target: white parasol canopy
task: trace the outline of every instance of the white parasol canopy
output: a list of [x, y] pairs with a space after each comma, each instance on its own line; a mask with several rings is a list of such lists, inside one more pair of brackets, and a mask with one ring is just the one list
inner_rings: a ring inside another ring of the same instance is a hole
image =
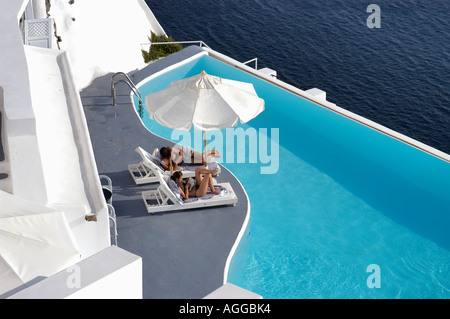
[[[239, 120], [243, 123], [250, 121], [263, 111], [265, 103], [263, 99], [259, 98], [252, 84], [213, 76], [202, 70], [202, 73], [191, 77], [171, 82], [166, 89], [145, 96], [145, 105], [151, 119], [155, 120], [160, 124], [170, 128], [188, 131], [193, 124], [195, 129], [206, 131], [218, 130], [236, 126]], [[205, 153], [206, 151], [206, 132], [205, 134]]]
[[72, 265], [81, 259], [66, 219], [63, 213], [47, 207], [39, 205], [0, 190], [0, 201], [1, 205], [0, 214], [0, 294], [10, 290], [39, 276], [49, 276]]
[[146, 108], [151, 118], [156, 120], [160, 124], [173, 129], [190, 130], [192, 124], [198, 130], [208, 131], [224, 129], [237, 125], [239, 118], [242, 124], [248, 122], [264, 110], [264, 100], [258, 97], [252, 83], [248, 83], [226, 79], [206, 74], [204, 70], [201, 74], [172, 82], [166, 89], [147, 95], [145, 99]]

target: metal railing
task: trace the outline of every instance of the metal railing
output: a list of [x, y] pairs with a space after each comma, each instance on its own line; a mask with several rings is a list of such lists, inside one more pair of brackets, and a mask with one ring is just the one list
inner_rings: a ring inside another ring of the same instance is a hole
[[117, 223], [115, 211], [114, 207], [110, 204], [107, 204], [108, 209], [108, 213], [110, 222], [112, 222], [112, 229], [110, 229], [110, 235], [112, 239], [112, 244], [116, 246], [118, 246], [117, 241], [118, 234], [117, 229]]
[[[206, 43], [200, 40], [196, 41], [185, 41], [165, 42], [161, 42], [145, 43], [141, 43], [141, 48], [144, 50], [149, 51], [151, 46], [152, 45], [177, 44], [197, 44], [201, 47], [205, 47], [211, 50], [213, 50]], [[246, 65], [253, 62], [254, 62], [254, 67], [256, 71], [258, 68], [258, 58], [256, 57], [252, 59], [242, 63]], [[144, 46], [146, 47], [144, 49], [143, 45]]]
[[256, 57], [252, 59], [242, 63], [242, 64], [246, 65], [250, 63], [254, 62], [254, 66], [255, 70], [258, 70], [258, 58]]
[[[112, 103], [113, 106], [116, 106], [116, 93], [115, 88], [118, 83], [122, 82], [127, 84], [130, 89], [131, 89], [138, 99], [139, 101], [139, 116], [142, 117], [143, 115], [143, 102], [142, 97], [140, 92], [132, 81], [128, 76], [128, 75], [123, 72], [118, 72], [114, 74], [113, 74], [111, 78], [111, 95], [113, 100]], [[126, 81], [122, 79], [115, 82], [114, 81], [114, 77], [118, 75], [123, 75], [126, 77]]]
[[[197, 44], [201, 47], [203, 47], [203, 46], [209, 49], [211, 49], [206, 43], [200, 40], [196, 41], [184, 41], [166, 42], [158, 42], [142, 43], [140, 44], [142, 49], [149, 51], [151, 45], [155, 45], [174, 44]], [[142, 46], [146, 46], [145, 48]]]

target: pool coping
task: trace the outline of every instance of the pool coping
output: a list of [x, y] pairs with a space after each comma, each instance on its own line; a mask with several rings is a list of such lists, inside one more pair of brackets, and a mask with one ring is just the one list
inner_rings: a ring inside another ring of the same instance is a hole
[[389, 128], [343, 108], [338, 106], [335, 104], [313, 95], [292, 85], [277, 79], [274, 77], [263, 73], [221, 53], [208, 48], [201, 48], [205, 51], [212, 57], [227, 64], [250, 74], [260, 79], [268, 82], [282, 89], [299, 96], [321, 107], [333, 112], [367, 127], [397, 140], [424, 152], [442, 160], [450, 163], [450, 155], [444, 152]]

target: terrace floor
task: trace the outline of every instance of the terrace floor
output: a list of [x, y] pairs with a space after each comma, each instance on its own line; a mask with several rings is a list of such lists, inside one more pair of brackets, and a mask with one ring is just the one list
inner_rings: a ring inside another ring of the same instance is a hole
[[[148, 214], [141, 196], [142, 191], [156, 188], [158, 184], [136, 185], [128, 171], [128, 164], [139, 163], [140, 157], [134, 150], [138, 145], [151, 152], [155, 148], [173, 144], [149, 132], [142, 124], [135, 111], [130, 99], [130, 90], [123, 82], [117, 86], [117, 106], [113, 106], [110, 94], [111, 73], [94, 80], [90, 86], [82, 90], [80, 94], [87, 121], [99, 174], [109, 175], [113, 183], [113, 204], [117, 216], [118, 246], [142, 257], [143, 263], [143, 298], [202, 298], [222, 285], [226, 260], [244, 222], [249, 205], [243, 187], [228, 170], [222, 167], [222, 173], [216, 178], [218, 182], [230, 182], [239, 200], [237, 206], [228, 206], [162, 213]], [[179, 52], [150, 64], [143, 69], [129, 75], [133, 82], [137, 83], [154, 73], [200, 52], [199, 47], [189, 47]]]

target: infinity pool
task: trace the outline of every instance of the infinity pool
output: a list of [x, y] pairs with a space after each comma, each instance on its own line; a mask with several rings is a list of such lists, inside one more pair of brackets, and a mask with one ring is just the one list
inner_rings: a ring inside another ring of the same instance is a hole
[[[227, 281], [269, 298], [450, 298], [450, 163], [444, 161], [388, 136], [208, 56], [203, 56], [161, 74], [139, 87], [142, 96], [166, 88], [171, 81], [195, 75], [204, 70], [210, 74], [241, 81], [252, 82], [259, 96], [266, 100], [266, 110], [248, 124], [240, 126], [246, 131], [267, 132], [268, 154], [276, 144], [279, 158], [276, 174], [261, 174], [261, 167], [268, 167], [258, 157], [255, 164], [248, 145], [245, 163], [227, 161], [222, 163], [237, 176], [248, 194], [251, 205], [251, 217], [249, 226], [231, 262]], [[143, 117], [144, 124], [155, 134], [170, 139], [173, 131], [150, 120], [146, 112]], [[277, 131], [276, 143], [269, 138]], [[376, 265], [378, 270], [373, 271], [370, 265]], [[222, 158], [226, 159], [226, 146]]]

